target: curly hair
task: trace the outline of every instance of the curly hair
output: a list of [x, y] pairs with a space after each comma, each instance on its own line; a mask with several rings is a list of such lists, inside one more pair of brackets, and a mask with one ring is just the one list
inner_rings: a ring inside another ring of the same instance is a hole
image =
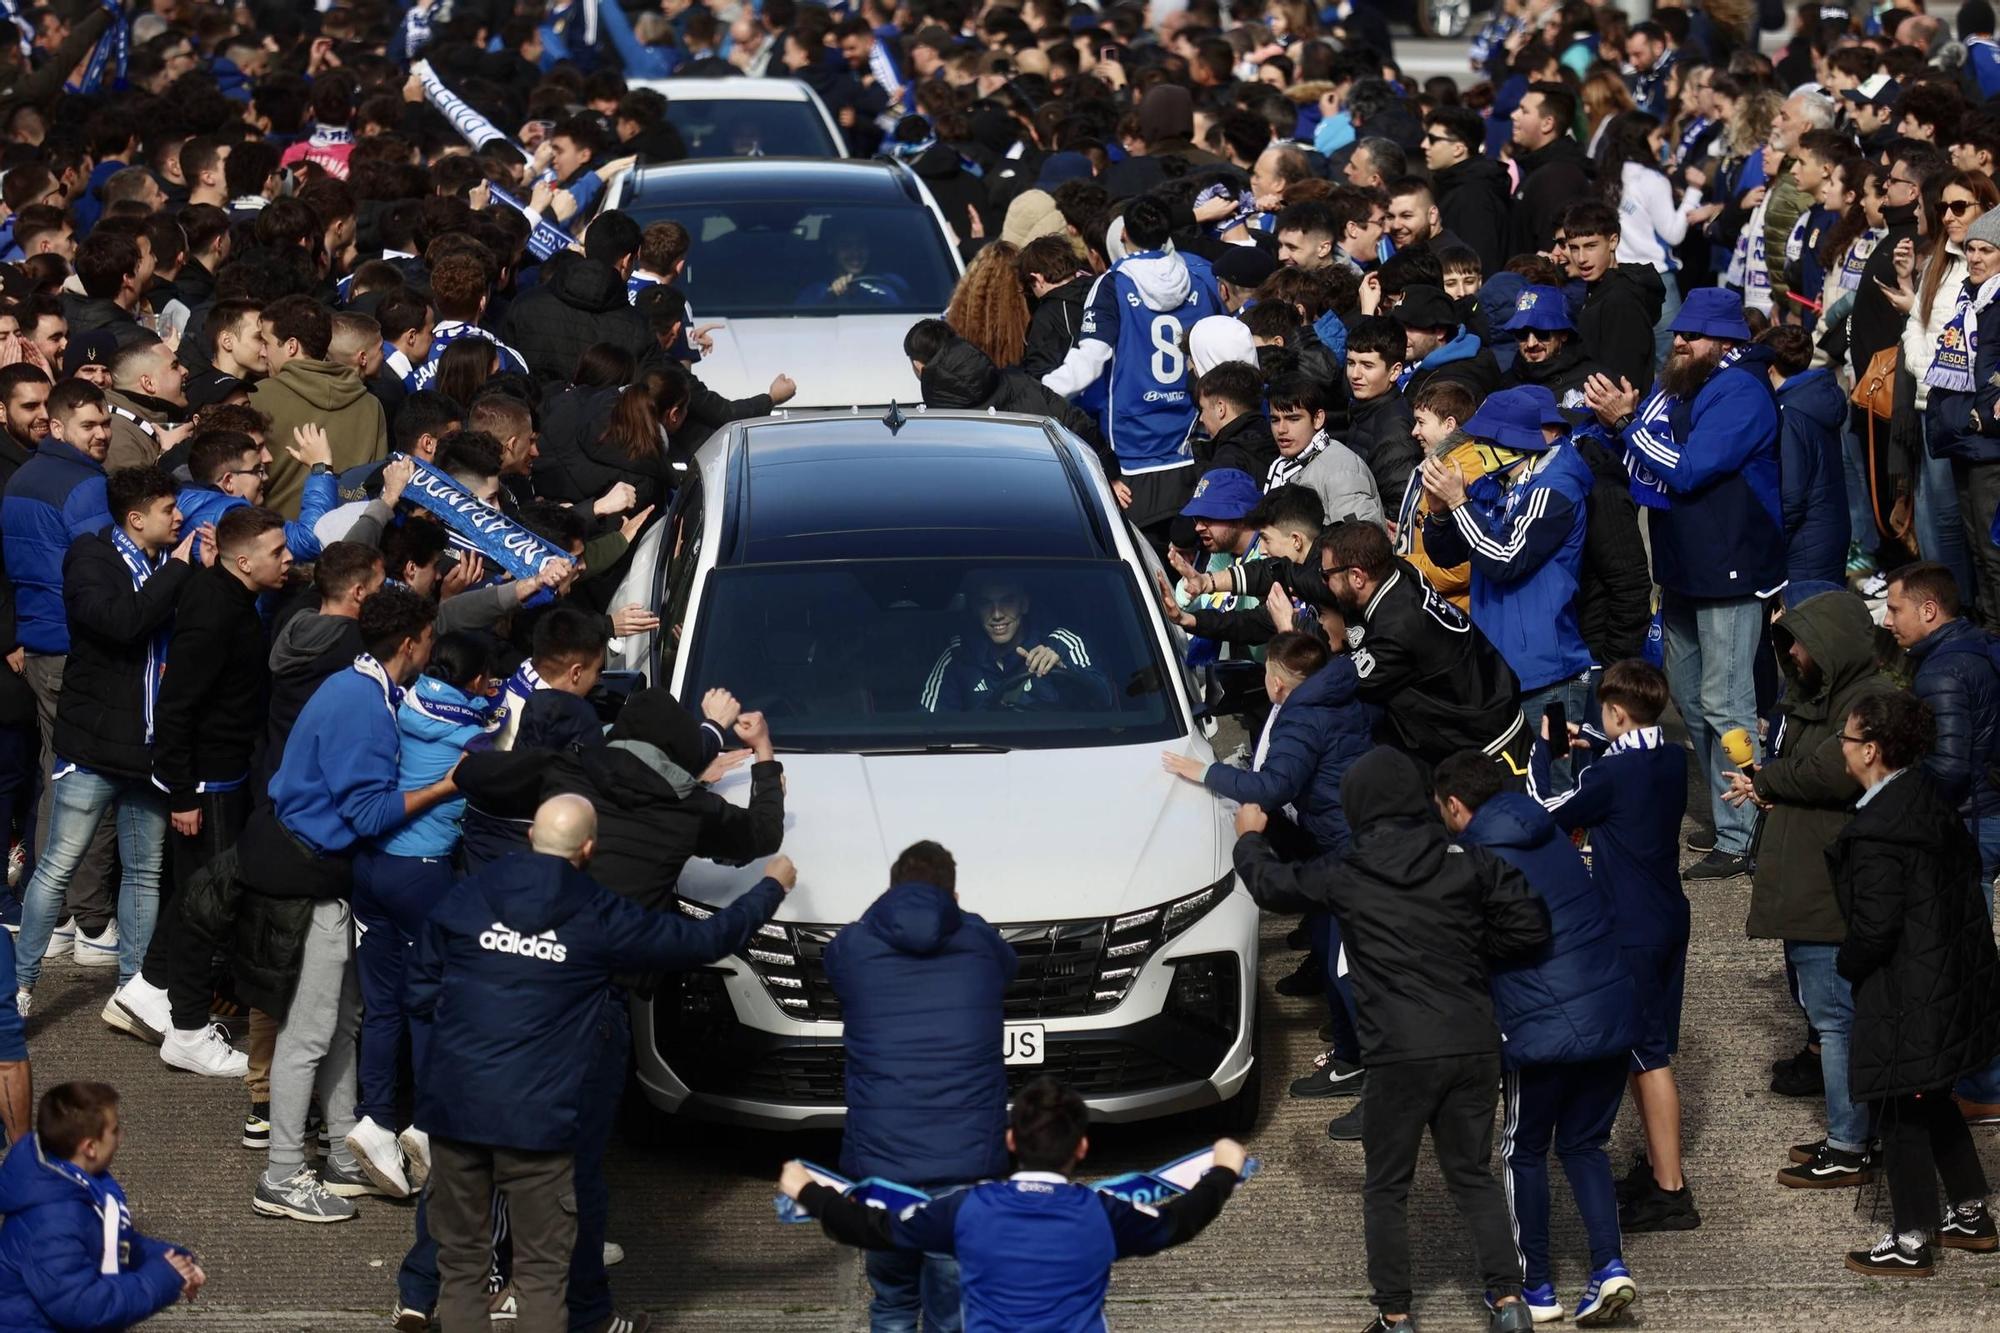
[[944, 318], [954, 331], [985, 353], [999, 367], [1017, 366], [1022, 360], [1031, 312], [1017, 267], [1019, 248], [1006, 242], [994, 242], [980, 251], [957, 285]]
[[1908, 767], [1929, 753], [1935, 742], [1935, 722], [1929, 705], [1908, 692], [1866, 694], [1850, 711], [1859, 739], [1876, 743], [1881, 752], [1882, 763], [1897, 771]]

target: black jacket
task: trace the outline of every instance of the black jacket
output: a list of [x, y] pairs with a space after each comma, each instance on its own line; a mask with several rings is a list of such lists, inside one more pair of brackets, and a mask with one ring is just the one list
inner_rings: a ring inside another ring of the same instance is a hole
[[1438, 208], [1443, 226], [1479, 255], [1483, 273], [1490, 275], [1500, 272], [1515, 252], [1508, 248], [1511, 179], [1504, 165], [1484, 156], [1473, 156], [1464, 162], [1434, 174]]
[[1000, 370], [984, 352], [963, 338], [948, 343], [924, 368], [920, 384], [925, 406], [948, 409], [988, 409], [1054, 418], [1092, 448], [1110, 481], [1120, 476], [1115, 455], [1104, 438], [1095, 419], [1049, 389], [1024, 370]]
[[1572, 137], [1566, 134], [1541, 149], [1519, 155], [1515, 160], [1521, 174], [1521, 186], [1514, 192], [1507, 246], [1507, 257], [1549, 250], [1558, 221], [1570, 205], [1591, 194], [1591, 168], [1585, 149]]
[[908, 164], [928, 189], [958, 241], [961, 254], [969, 258], [984, 242], [973, 237], [973, 217], [977, 215], [980, 230], [987, 236], [997, 235], [1000, 218], [994, 211], [986, 189], [980, 178], [965, 169], [957, 152], [946, 144], [937, 143]]
[[[1361, 699], [1382, 709], [1400, 747], [1431, 766], [1461, 749], [1487, 750], [1513, 735], [1523, 724], [1516, 677], [1489, 641], [1458, 608], [1430, 587], [1416, 570], [1398, 558], [1393, 571], [1358, 617], [1350, 616], [1350, 633], [1357, 623], [1364, 633], [1353, 649]], [[1283, 561], [1253, 561], [1240, 567], [1245, 592], [1264, 598]]]
[[1594, 437], [1578, 435], [1571, 439], [1595, 478], [1588, 500], [1584, 546], [1575, 601], [1579, 630], [1595, 662], [1601, 666], [1642, 655], [1651, 622], [1653, 592], [1646, 549], [1625, 466]]
[[1826, 854], [1847, 933], [1837, 956], [1837, 969], [1854, 987], [1854, 1015], [1849, 1047], [1850, 1093], [1857, 1102], [1948, 1089], [1960, 1075], [1985, 1067], [2000, 1050], [2000, 967], [1980, 886], [1980, 854], [1956, 811], [1918, 768], [1894, 778], [1858, 810]]
[[[1497, 360], [1490, 348], [1481, 345], [1473, 356], [1414, 370], [1400, 390], [1401, 396], [1412, 403], [1426, 386], [1435, 382], [1453, 381], [1462, 384], [1478, 402], [1502, 386], [1502, 374]], [[1464, 330], [1461, 336], [1476, 337], [1470, 330]]]
[[1412, 433], [1413, 411], [1409, 404], [1413, 394], [1390, 392], [1373, 399], [1352, 401], [1344, 442], [1365, 462], [1374, 478], [1384, 511], [1393, 515], [1406, 490], [1410, 476], [1422, 461], [1422, 448]]
[[637, 493], [636, 509], [663, 504], [677, 487], [680, 473], [663, 449], [637, 460], [601, 441], [620, 390], [608, 387], [574, 388], [554, 398], [545, 408], [537, 458], [533, 464], [532, 477], [536, 493], [543, 498], [586, 506], [621, 481], [630, 483]]
[[1848, 320], [1850, 366], [1858, 379], [1876, 354], [1899, 343], [1907, 315], [1895, 307], [1883, 293], [1883, 286], [1895, 288], [1894, 253], [1901, 240], [1910, 239], [1921, 248], [1922, 239], [1918, 234], [1915, 205], [1906, 208], [1883, 207], [1883, 215], [1888, 228], [1867, 261]]
[[1038, 379], [1061, 364], [1074, 344], [1083, 319], [1085, 300], [1095, 279], [1085, 273], [1051, 290], [1035, 307], [1026, 336], [1025, 348], [1020, 368]]
[[113, 777], [145, 777], [152, 772], [143, 684], [150, 647], [172, 617], [179, 592], [194, 570], [185, 561], [169, 559], [135, 590], [131, 573], [106, 531], [77, 538], [64, 558], [63, 583], [70, 647], [56, 713], [53, 747], [58, 758]]
[[[1510, 368], [1502, 379], [1504, 388], [1538, 385], [1549, 389], [1572, 423], [1580, 425], [1593, 418], [1588, 409], [1581, 405], [1582, 388], [1591, 374], [1605, 373], [1605, 368], [1585, 349], [1579, 336], [1573, 333], [1566, 344], [1553, 356], [1539, 363], [1532, 363], [1517, 353]], [[1564, 402], [1574, 394], [1574, 406]], [[1635, 381], [1635, 387], [1645, 389]]]
[[151, 336], [132, 314], [108, 298], [95, 298], [64, 292], [60, 298], [70, 337], [77, 338], [85, 334], [102, 330], [111, 332], [120, 349]]
[[630, 352], [636, 360], [655, 343], [645, 316], [629, 303], [624, 279], [605, 261], [574, 257], [552, 264], [540, 283], [511, 306], [502, 338], [521, 353], [540, 386], [573, 380], [581, 353], [593, 343], [608, 342]]
[[1664, 305], [1664, 284], [1657, 271], [1645, 264], [1619, 264], [1590, 286], [1585, 304], [1577, 319], [1578, 339], [1614, 379], [1621, 376], [1642, 392], [1652, 384], [1656, 368], [1654, 330]]
[[181, 592], [155, 714], [153, 775], [167, 789], [174, 811], [194, 810], [199, 806], [198, 783], [239, 781], [250, 773], [254, 751], [268, 711], [266, 701], [270, 678], [265, 631], [255, 592], [219, 565], [195, 572]]
[[1488, 982], [1487, 959], [1530, 956], [1551, 940], [1547, 909], [1519, 870], [1481, 847], [1453, 845], [1431, 806], [1420, 771], [1408, 756], [1380, 746], [1355, 762], [1341, 782], [1342, 802], [1354, 834], [1346, 851], [1303, 864], [1285, 865], [1262, 833], [1246, 835], [1235, 845], [1234, 867], [1261, 908], [1282, 911], [1331, 909], [1339, 922], [1353, 986], [1361, 1055], [1367, 1065], [1499, 1053], [1499, 1039]]

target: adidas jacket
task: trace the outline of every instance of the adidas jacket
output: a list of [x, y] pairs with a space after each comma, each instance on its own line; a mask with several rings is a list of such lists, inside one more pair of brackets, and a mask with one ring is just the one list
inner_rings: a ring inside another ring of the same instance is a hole
[[594, 1035], [605, 1021], [614, 972], [688, 969], [715, 961], [742, 948], [781, 905], [784, 891], [768, 877], [707, 919], [696, 921], [674, 912], [651, 912], [617, 895], [560, 857], [527, 852], [510, 856], [457, 883], [430, 915], [419, 940], [405, 1001], [415, 1023], [429, 1027], [426, 1056], [417, 1074], [416, 1125], [428, 1133], [464, 1142], [529, 1151], [563, 1152], [574, 1148], [584, 1076], [599, 1045]]

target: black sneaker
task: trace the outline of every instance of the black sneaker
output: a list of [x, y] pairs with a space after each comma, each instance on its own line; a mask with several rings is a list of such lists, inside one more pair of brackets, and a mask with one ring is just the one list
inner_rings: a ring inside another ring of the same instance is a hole
[[1980, 1252], [1992, 1252], [2000, 1248], [2000, 1233], [1982, 1201], [1966, 1205], [1946, 1207], [1936, 1235], [1936, 1243], [1943, 1248]]
[[270, 1107], [268, 1102], [255, 1102], [246, 1114], [240, 1141], [243, 1148], [261, 1151], [269, 1149], [271, 1130], [269, 1121]]
[[1640, 1192], [1621, 1202], [1619, 1220], [1621, 1230], [1629, 1234], [1693, 1230], [1701, 1225], [1701, 1217], [1696, 1209], [1691, 1190], [1684, 1181], [1681, 1189], [1672, 1192], [1661, 1188], [1651, 1176], [1650, 1170]]
[[1323, 996], [1327, 986], [1326, 971], [1323, 958], [1308, 954], [1293, 972], [1278, 980], [1273, 987], [1276, 993], [1283, 996], [1298, 997]]
[[1869, 1184], [1873, 1181], [1872, 1160], [1867, 1153], [1855, 1153], [1834, 1149], [1823, 1140], [1816, 1144], [1809, 1160], [1786, 1167], [1777, 1173], [1777, 1183], [1788, 1188], [1820, 1189], [1857, 1187]]
[[1921, 1243], [1914, 1247], [1905, 1246], [1893, 1232], [1887, 1232], [1871, 1249], [1847, 1252], [1845, 1266], [1855, 1272], [1874, 1277], [1930, 1277], [1934, 1271], [1931, 1250], [1928, 1244]]
[[1807, 1047], [1791, 1057], [1773, 1063], [1770, 1090], [1781, 1096], [1818, 1098], [1824, 1095], [1824, 1078], [1820, 1054]]
[[1309, 950], [1312, 946], [1311, 934], [1307, 926], [1302, 922], [1291, 929], [1286, 936], [1285, 943], [1288, 948], [1296, 950]]
[[1717, 834], [1713, 828], [1697, 827], [1695, 831], [1689, 834], [1684, 844], [1689, 851], [1704, 854], [1714, 851], [1717, 845]]
[[1625, 1176], [1615, 1182], [1616, 1195], [1621, 1205], [1644, 1195], [1654, 1187], [1654, 1177], [1648, 1158], [1644, 1152], [1635, 1154], [1632, 1166]]
[[1749, 874], [1754, 870], [1754, 862], [1747, 855], [1726, 853], [1719, 850], [1712, 850], [1693, 865], [1682, 871], [1682, 879], [1692, 881], [1706, 881], [1726, 879]]
[[1339, 1142], [1359, 1142], [1362, 1136], [1363, 1101], [1357, 1100], [1353, 1107], [1346, 1113], [1330, 1122], [1327, 1131], [1328, 1139]]
[[1365, 1081], [1366, 1071], [1364, 1067], [1335, 1059], [1333, 1051], [1329, 1050], [1316, 1058], [1313, 1069], [1290, 1084], [1290, 1095], [1296, 1097], [1336, 1097], [1360, 1095]]
[[1789, 1160], [1795, 1164], [1803, 1165], [1810, 1164], [1827, 1143], [1825, 1137], [1805, 1143], [1794, 1145], [1788, 1151]]

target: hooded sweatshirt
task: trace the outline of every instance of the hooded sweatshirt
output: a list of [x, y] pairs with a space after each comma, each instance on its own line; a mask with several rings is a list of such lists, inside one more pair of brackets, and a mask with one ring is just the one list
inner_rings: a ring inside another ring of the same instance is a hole
[[917, 1186], [964, 1183], [1005, 1173], [1007, 1084], [1003, 1058], [1004, 1001], [1020, 959], [991, 924], [960, 907], [952, 893], [928, 883], [905, 882], [892, 886], [853, 924], [843, 928], [825, 948], [824, 967], [839, 1001], [846, 1050], [845, 1091], [848, 1112], [840, 1160], [842, 1172], [854, 1178], [878, 1176]]
[[168, 1245], [135, 1231], [122, 1189], [109, 1174], [94, 1175], [45, 1154], [37, 1135], [16, 1142], [0, 1167], [0, 1327], [14, 1333], [124, 1329], [178, 1301], [184, 1282], [168, 1260]]
[[[442, 779], [470, 746], [491, 735], [498, 722], [493, 699], [469, 696], [448, 682], [424, 675], [404, 693], [396, 715], [400, 744], [398, 787], [403, 791], [418, 790]], [[457, 848], [466, 801], [461, 797], [438, 804], [392, 832], [380, 845], [385, 853], [404, 857], [447, 857]]]
[[260, 761], [259, 788], [279, 764], [294, 725], [306, 703], [324, 680], [346, 667], [364, 650], [355, 618], [334, 616], [307, 610], [294, 616], [280, 628], [269, 654], [271, 699], [268, 738]]
[[1381, 746], [1356, 761], [1341, 781], [1342, 802], [1354, 835], [1346, 852], [1291, 866], [1281, 861], [1262, 832], [1239, 838], [1234, 855], [1235, 869], [1261, 908], [1283, 911], [1331, 909], [1338, 918], [1355, 996], [1357, 1027], [1363, 1060], [1368, 1065], [1498, 1054], [1499, 1040], [1487, 978], [1487, 959], [1530, 957], [1550, 940], [1547, 910], [1520, 871], [1484, 850], [1449, 843], [1413, 759]]
[[1137, 251], [1118, 261], [1092, 288], [1078, 342], [1061, 365], [1043, 378], [1044, 386], [1072, 400], [1102, 379], [1109, 381], [1103, 431], [1116, 453], [1122, 473], [1136, 474], [1188, 466], [1193, 461], [1187, 440], [1197, 412], [1188, 385], [1184, 338], [1193, 325], [1204, 317], [1225, 313], [1207, 261], [1186, 258], [1169, 247], [1162, 251]]
[[[387, 426], [380, 403], [366, 388], [357, 368], [298, 356], [285, 363], [276, 374], [251, 388], [250, 405], [271, 417], [267, 438], [275, 444], [290, 443], [295, 428], [310, 423], [324, 428], [332, 452], [332, 470], [336, 473], [387, 457]], [[282, 448], [273, 448], [263, 505], [291, 519], [299, 519], [307, 469]]]
[[594, 343], [609, 342], [638, 358], [655, 344], [646, 316], [631, 305], [625, 280], [612, 265], [602, 260], [572, 257], [554, 265], [554, 271], [511, 306], [504, 335], [525, 360], [538, 384], [545, 386], [573, 379], [581, 354]]
[[1844, 582], [1849, 526], [1842, 438], [1848, 415], [1848, 399], [1829, 368], [1816, 368], [1793, 375], [1776, 388], [1780, 422], [1780, 475], [1786, 546], [1786, 568], [1788, 580]]

